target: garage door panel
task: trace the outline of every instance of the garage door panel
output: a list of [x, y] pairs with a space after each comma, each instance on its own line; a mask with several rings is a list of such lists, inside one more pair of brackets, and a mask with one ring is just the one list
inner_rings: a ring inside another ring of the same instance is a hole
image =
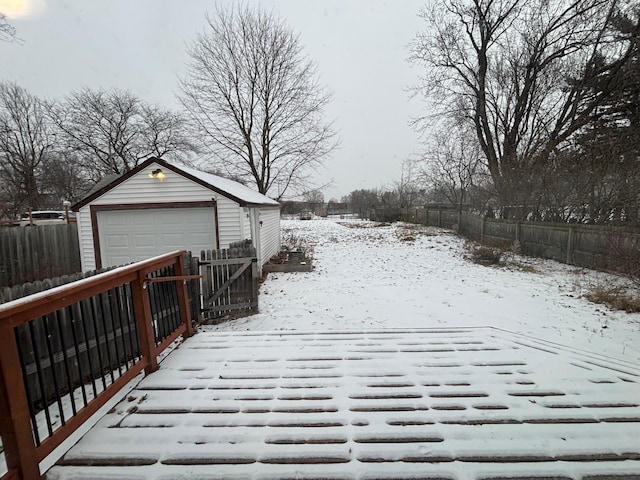
[[129, 239], [127, 235], [119, 234], [110, 234], [106, 236], [106, 246], [110, 248], [129, 248]]
[[206, 222], [211, 220], [213, 214], [213, 210], [208, 211], [196, 212], [192, 211], [187, 214], [187, 216], [190, 221]]
[[133, 234], [133, 246], [136, 248], [150, 248], [154, 249], [159, 246], [157, 240], [157, 236], [153, 234]]
[[130, 223], [135, 226], [147, 226], [151, 227], [155, 226], [158, 222], [153, 215], [142, 215], [138, 212], [137, 214], [131, 217]]
[[[194, 232], [189, 235], [190, 239], [189, 238], [189, 243], [197, 245], [207, 245], [209, 241], [211, 235], [207, 232]], [[207, 247], [211, 249], [215, 247]]]
[[123, 226], [127, 225], [128, 221], [129, 220], [125, 217], [121, 217], [109, 215], [110, 216], [105, 217], [104, 223], [102, 224], [109, 226]]
[[210, 207], [198, 207], [194, 208], [180, 208], [101, 211], [97, 213], [98, 227], [102, 266], [120, 265], [148, 258], [179, 249], [191, 250], [198, 253], [202, 250], [215, 248], [216, 242], [215, 236], [214, 209]]
[[182, 246], [190, 243], [185, 239], [185, 235], [182, 233], [177, 233], [173, 234], [162, 234], [162, 245], [166, 247], [170, 247], [174, 249], [179, 249], [184, 247]]
[[174, 212], [171, 212], [167, 214], [159, 216], [162, 217], [158, 220], [165, 224], [170, 225], [184, 225], [184, 217], [179, 213], [179, 209]]

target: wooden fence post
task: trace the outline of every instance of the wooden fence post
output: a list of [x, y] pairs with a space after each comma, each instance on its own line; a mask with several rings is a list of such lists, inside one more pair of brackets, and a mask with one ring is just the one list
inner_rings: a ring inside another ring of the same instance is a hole
[[0, 430], [8, 472], [17, 471], [18, 478], [25, 480], [32, 480], [41, 479], [32, 430], [27, 399], [13, 327], [10, 321], [6, 321], [0, 328], [0, 408], [2, 412], [0, 419]]
[[258, 262], [256, 257], [252, 258], [251, 273], [252, 277], [251, 284], [251, 303], [255, 305], [256, 309], [258, 306], [258, 302], [259, 294], [258, 296], [259, 282], [259, 271]]
[[575, 229], [573, 228], [569, 228], [567, 241], [566, 256], [565, 262], [566, 264], [570, 264], [572, 263], [573, 253], [574, 233]]
[[[186, 280], [178, 280], [176, 283], [180, 313], [186, 328], [184, 335], [185, 338], [193, 335], [193, 327], [191, 319]], [[176, 276], [186, 276], [184, 256], [180, 254], [177, 258], [176, 271]]]
[[147, 365], [144, 370], [147, 375], [155, 371], [159, 368], [156, 356], [154, 352], [155, 348], [155, 334], [153, 326], [153, 321], [148, 290], [145, 285], [146, 277], [146, 273], [141, 270], [138, 273], [138, 278], [131, 283], [131, 287], [134, 301], [135, 319], [137, 324], [141, 354], [147, 361]]

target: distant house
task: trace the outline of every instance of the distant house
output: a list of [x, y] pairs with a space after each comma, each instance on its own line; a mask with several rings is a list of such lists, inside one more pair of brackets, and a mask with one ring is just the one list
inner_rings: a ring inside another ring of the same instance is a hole
[[152, 157], [134, 169], [119, 177], [106, 179], [71, 209], [76, 212], [83, 271], [137, 261], [179, 249], [188, 249], [197, 257], [201, 250], [228, 248], [231, 243], [250, 239], [256, 248], [260, 267], [280, 250], [280, 204], [273, 200], [235, 181]]

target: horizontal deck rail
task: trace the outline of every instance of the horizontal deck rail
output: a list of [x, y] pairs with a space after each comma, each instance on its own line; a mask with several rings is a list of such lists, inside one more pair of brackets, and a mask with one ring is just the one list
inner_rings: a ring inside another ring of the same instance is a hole
[[0, 480], [29, 480], [41, 478], [38, 464], [143, 370], [148, 374], [158, 369], [157, 356], [180, 335], [191, 336], [193, 332], [186, 281], [194, 277], [185, 273], [185, 251], [176, 251], [60, 286], [0, 305], [0, 433], [8, 471]]

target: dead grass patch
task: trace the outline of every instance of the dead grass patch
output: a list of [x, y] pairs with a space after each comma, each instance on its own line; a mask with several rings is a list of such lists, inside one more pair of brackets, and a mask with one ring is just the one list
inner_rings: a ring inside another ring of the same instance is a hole
[[426, 236], [431, 237], [439, 234], [431, 228], [421, 225], [399, 223], [396, 232], [396, 236], [400, 241], [405, 242], [412, 242], [416, 241], [419, 237]]
[[634, 295], [628, 288], [621, 286], [616, 286], [597, 284], [599, 285], [592, 285], [584, 296], [588, 300], [594, 303], [603, 304], [614, 310], [622, 310], [628, 313], [636, 313], [640, 312], [640, 296], [636, 291]]
[[340, 225], [348, 228], [359, 229], [377, 228], [384, 227], [388, 227], [392, 224], [385, 222], [335, 222]]

